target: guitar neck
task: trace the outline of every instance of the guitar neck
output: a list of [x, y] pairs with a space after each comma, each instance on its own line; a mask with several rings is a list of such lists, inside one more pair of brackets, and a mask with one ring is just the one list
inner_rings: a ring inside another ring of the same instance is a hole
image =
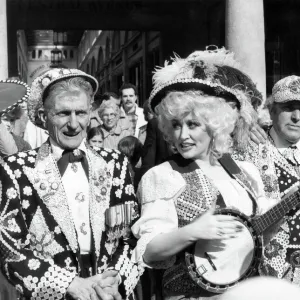
[[297, 192], [292, 193], [294, 194], [284, 196], [282, 200], [277, 204], [265, 213], [264, 214], [253, 219], [253, 224], [254, 228], [258, 234], [260, 234], [266, 230], [269, 227], [277, 222], [285, 216], [288, 212], [299, 204], [299, 192], [297, 189]]

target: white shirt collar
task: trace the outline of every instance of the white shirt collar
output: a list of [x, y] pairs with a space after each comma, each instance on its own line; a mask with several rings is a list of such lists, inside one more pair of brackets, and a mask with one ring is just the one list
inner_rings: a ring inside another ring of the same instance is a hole
[[[294, 145], [286, 141], [282, 141], [277, 133], [272, 126], [269, 133], [274, 142], [277, 149], [281, 152], [288, 148], [289, 146]], [[295, 144], [298, 149], [300, 149], [300, 140]]]
[[[134, 107], [134, 111], [129, 114], [132, 115], [133, 115], [133, 114], [137, 116], [137, 109], [138, 105], [135, 103]], [[125, 114], [126, 115], [128, 115], [127, 111], [126, 113], [125, 111], [123, 107], [122, 107]]]
[[[50, 143], [53, 155], [55, 159], [56, 160], [60, 159], [62, 155], [62, 154], [65, 149], [62, 149], [50, 136]], [[83, 139], [81, 143], [77, 149], [79, 149], [85, 152], [85, 153], [87, 152], [86, 143], [86, 139]]]

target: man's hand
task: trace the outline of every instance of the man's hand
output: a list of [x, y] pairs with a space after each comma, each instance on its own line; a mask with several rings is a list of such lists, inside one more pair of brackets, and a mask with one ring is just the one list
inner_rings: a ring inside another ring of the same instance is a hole
[[261, 143], [264, 144], [266, 142], [267, 136], [266, 132], [257, 124], [255, 124], [252, 128], [250, 133], [250, 137], [252, 141], [258, 145]]
[[102, 299], [103, 292], [104, 293], [112, 296], [114, 300], [121, 300], [122, 298], [118, 291], [119, 281], [119, 279], [118, 272], [114, 270], [108, 270], [100, 274], [96, 275], [90, 278], [97, 284], [94, 288], [97, 293], [97, 295]]
[[[119, 292], [118, 291], [118, 287], [114, 286], [115, 287], [106, 287], [102, 289], [100, 286], [96, 285], [94, 288], [96, 292], [100, 299], [105, 300], [122, 300], [122, 298]], [[105, 297], [107, 298], [102, 298]], [[108, 298], [109, 297], [111, 298]]]
[[113, 297], [107, 294], [101, 289], [101, 292], [99, 289], [99, 293], [101, 293], [101, 298], [98, 297], [98, 293], [94, 288], [97, 284], [90, 278], [85, 278], [75, 277], [74, 279], [69, 286], [67, 290], [67, 292], [73, 299], [78, 300], [100, 300], [98, 299], [105, 300], [113, 300]]

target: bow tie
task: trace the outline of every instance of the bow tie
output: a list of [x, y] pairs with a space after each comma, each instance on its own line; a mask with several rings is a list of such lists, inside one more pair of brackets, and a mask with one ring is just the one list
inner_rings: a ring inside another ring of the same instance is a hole
[[73, 163], [77, 162], [81, 162], [83, 168], [88, 179], [88, 164], [85, 153], [82, 151], [78, 149], [74, 149], [76, 150], [64, 150], [63, 154], [62, 152], [62, 156], [57, 162], [58, 168], [62, 177], [64, 174], [67, 168], [69, 163], [73, 164]]

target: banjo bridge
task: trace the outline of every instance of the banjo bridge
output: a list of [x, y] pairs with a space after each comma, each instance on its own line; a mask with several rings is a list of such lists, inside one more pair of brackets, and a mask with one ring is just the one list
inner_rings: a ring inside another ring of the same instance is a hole
[[203, 275], [208, 271], [203, 264], [199, 266], [198, 269], [197, 269], [200, 275]]

